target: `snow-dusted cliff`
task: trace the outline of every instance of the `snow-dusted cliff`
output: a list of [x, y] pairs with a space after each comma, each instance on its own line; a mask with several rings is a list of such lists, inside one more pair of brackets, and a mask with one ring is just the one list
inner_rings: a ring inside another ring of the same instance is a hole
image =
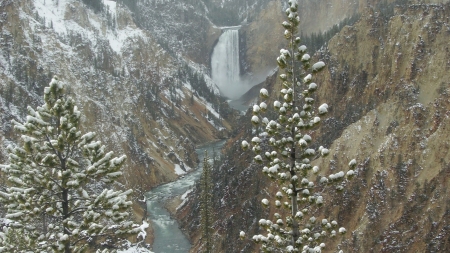
[[[284, 40], [281, 28], [283, 1], [255, 0], [246, 1], [236, 0], [187, 1], [165, 0], [103, 0], [103, 9], [87, 7], [84, 0], [2, 0], [0, 7], [0, 164], [8, 162], [2, 148], [20, 137], [12, 130], [11, 120], [23, 121], [26, 105], [36, 106], [42, 104], [43, 89], [55, 73], [68, 85], [70, 95], [74, 97], [84, 116], [82, 120], [85, 131], [95, 131], [111, 151], [128, 156], [125, 178], [117, 184], [133, 188], [137, 194], [164, 182], [173, 180], [197, 165], [194, 145], [230, 135], [231, 122], [239, 126], [233, 133], [241, 134], [229, 148], [221, 170], [214, 174], [217, 223], [215, 223], [217, 252], [252, 248], [253, 244], [237, 239], [238, 231], [244, 229], [255, 232], [259, 229], [256, 222], [263, 212], [259, 200], [266, 195], [266, 182], [259, 179], [257, 167], [248, 166], [249, 154], [240, 152], [238, 139], [249, 131], [250, 120], [238, 121], [235, 113], [217, 95], [219, 91], [210, 77], [210, 57], [221, 33], [219, 26], [240, 24], [241, 75], [246, 71], [262, 76], [275, 66], [275, 59]], [[377, 3], [394, 1], [377, 1], [347, 0], [319, 1], [299, 0], [302, 21], [307, 33], [326, 29], [337, 22], [358, 12], [364, 17], [358, 24], [344, 28], [321, 53], [329, 67], [325, 72], [319, 92], [332, 105], [326, 126], [316, 133], [331, 149], [341, 152], [326, 162], [332, 165], [342, 163], [345, 156], [358, 156], [361, 178], [338, 199], [345, 205], [335, 213], [352, 233], [347, 233], [342, 248], [355, 252], [364, 252], [373, 247], [380, 251], [393, 252], [399, 247], [417, 250], [439, 251], [446, 247], [439, 238], [448, 239], [447, 177], [449, 164], [446, 124], [449, 118], [448, 63], [448, 6], [416, 5], [408, 9], [392, 9], [392, 16], [386, 16], [376, 9]], [[200, 246], [196, 196], [190, 195], [181, 210], [184, 227], [189, 230], [196, 249]], [[271, 76], [268, 81], [272, 87], [278, 85]], [[348, 209], [356, 210], [356, 214], [349, 214]], [[129, 7], [125, 2], [138, 3]], [[417, 223], [410, 221], [421, 216]]]
[[[449, 252], [449, 180], [450, 156], [448, 151], [450, 138], [448, 128], [450, 121], [450, 66], [448, 45], [450, 26], [449, 22], [450, 4], [424, 4], [399, 5], [384, 11], [374, 8], [364, 9], [360, 20], [352, 26], [346, 26], [323, 47], [314, 57], [325, 62], [328, 66], [314, 81], [319, 85], [315, 105], [326, 103], [330, 106], [327, 118], [323, 120], [321, 128], [309, 133], [318, 145], [323, 145], [331, 151], [330, 157], [316, 159], [314, 165], [320, 166], [323, 175], [345, 169], [350, 158], [356, 158], [358, 175], [338, 194], [330, 192], [324, 198], [324, 211], [313, 211], [317, 219], [334, 218], [348, 230], [342, 237], [330, 238], [322, 252], [438, 252]], [[262, 174], [262, 166], [252, 162], [255, 153], [241, 151], [241, 140], [251, 140], [251, 112], [241, 124], [241, 135], [229, 142], [227, 151], [219, 169], [213, 173], [215, 218], [214, 252], [258, 252], [259, 244], [252, 242], [252, 235], [259, 234], [264, 228], [259, 227], [258, 221], [271, 213], [284, 211], [275, 207], [265, 208], [260, 202], [280, 190]], [[177, 211], [183, 226], [196, 243], [191, 252], [196, 252], [203, 247], [196, 214], [199, 210], [198, 190], [189, 196], [190, 201]], [[268, 79], [266, 89], [277, 92], [283, 84], [275, 76]], [[243, 240], [239, 239], [239, 231], [246, 231], [248, 237]], [[275, 100], [279, 94], [271, 92]]]
[[[2, 147], [17, 140], [17, 135], [13, 132], [10, 120], [23, 120], [26, 105], [36, 106], [41, 103], [44, 88], [55, 74], [68, 85], [70, 95], [74, 97], [83, 114], [83, 125], [86, 131], [96, 131], [103, 142], [117, 154], [124, 153], [128, 156], [124, 183], [138, 192], [178, 177], [176, 167], [186, 171], [196, 165], [195, 145], [222, 136], [229, 125], [217, 111], [227, 112], [227, 108], [217, 96], [217, 89], [209, 77], [204, 75], [205, 67], [186, 59], [169, 54], [154, 38], [152, 32], [137, 26], [133, 20], [133, 14], [126, 7], [109, 0], [104, 0], [104, 9], [96, 12], [79, 0], [20, 0], [16, 1], [1, 1], [0, 6], [0, 112], [0, 142]], [[0, 151], [0, 163], [7, 163], [5, 154]], [[229, 111], [228, 116], [234, 115]]]

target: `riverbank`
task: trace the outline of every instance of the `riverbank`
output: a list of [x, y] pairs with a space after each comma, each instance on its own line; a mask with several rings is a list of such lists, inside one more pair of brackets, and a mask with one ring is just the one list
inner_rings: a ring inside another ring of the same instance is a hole
[[164, 206], [171, 215], [172, 217], [176, 217], [176, 213], [177, 209], [183, 202], [183, 200], [181, 198], [182, 195], [178, 196], [177, 196], [170, 200], [166, 202], [166, 204]]
[[148, 227], [144, 230], [147, 234], [146, 238], [145, 239], [145, 243], [148, 244], [153, 245], [154, 239], [154, 229], [151, 223], [148, 218], [148, 214], [146, 211], [146, 202], [142, 202], [141, 201], [137, 202], [134, 202], [133, 207], [133, 212], [135, 216], [135, 221], [140, 224], [141, 223], [145, 220], [148, 224]]
[[175, 214], [177, 207], [181, 205], [183, 200], [181, 196], [193, 187], [195, 183], [201, 176], [204, 151], [207, 150], [209, 156], [216, 152], [216, 155], [220, 150], [227, 140], [220, 140], [218, 141], [202, 145], [196, 149], [199, 159], [199, 164], [196, 169], [182, 176], [177, 180], [157, 187], [146, 193], [148, 217], [154, 230], [154, 240], [152, 246], [152, 250], [158, 253], [188, 253], [191, 247], [191, 242], [186, 236], [186, 232], [180, 230]]

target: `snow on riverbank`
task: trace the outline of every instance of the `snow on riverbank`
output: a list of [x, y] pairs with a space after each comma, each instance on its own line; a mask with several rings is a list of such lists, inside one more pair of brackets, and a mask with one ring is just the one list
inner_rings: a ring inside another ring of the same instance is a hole
[[180, 200], [181, 198], [182, 202], [177, 206], [179, 207], [176, 207], [176, 211], [177, 210], [180, 208], [184, 206], [184, 205], [187, 201], [188, 200], [187, 195], [193, 191], [193, 189], [191, 189], [187, 191], [181, 196]]
[[183, 170], [179, 164], [175, 164], [175, 174], [179, 175], [183, 175], [187, 173], [185, 170]]

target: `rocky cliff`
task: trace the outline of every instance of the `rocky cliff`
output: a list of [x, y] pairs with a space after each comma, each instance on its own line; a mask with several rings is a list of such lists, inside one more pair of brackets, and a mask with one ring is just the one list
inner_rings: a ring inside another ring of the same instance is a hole
[[[333, 217], [349, 231], [344, 236], [328, 241], [325, 252], [335, 252], [338, 248], [348, 252], [445, 252], [450, 250], [449, 213], [448, 190], [450, 157], [448, 153], [449, 143], [448, 125], [450, 116], [449, 50], [450, 24], [449, 18], [450, 4], [415, 4], [395, 7], [394, 16], [385, 16], [375, 9], [366, 9], [356, 25], [343, 28], [315, 57], [327, 62], [327, 69], [316, 81], [319, 85], [317, 104], [326, 103], [330, 104], [328, 119], [323, 122], [322, 127], [311, 134], [319, 143], [329, 147], [332, 153], [328, 158], [315, 161], [325, 172], [345, 168], [350, 158], [356, 157], [358, 161], [357, 176], [341, 194], [327, 194], [324, 213], [317, 213], [315, 217]], [[261, 207], [260, 200], [274, 190], [273, 185], [265, 179], [258, 166], [251, 163], [251, 154], [241, 152], [239, 143], [251, 133], [248, 123], [241, 123], [241, 134], [230, 142], [226, 157], [220, 168], [215, 170], [214, 182], [216, 187], [214, 192], [216, 216], [214, 240], [216, 252], [255, 252], [257, 246], [249, 240], [240, 241], [237, 236], [241, 229], [253, 235], [259, 231], [257, 221], [270, 211]], [[185, 205], [178, 213], [187, 215], [182, 224], [188, 230], [195, 241], [200, 239], [193, 214], [199, 210], [194, 201], [189, 205]], [[269, 90], [280, 83], [268, 79]], [[200, 241], [195, 247], [202, 248]]]
[[[221, 31], [215, 25], [245, 24], [241, 30], [244, 59], [242, 65], [244, 70], [257, 75], [275, 67], [275, 59], [283, 42], [281, 25], [283, 2], [259, 0], [249, 1], [171, 1], [149, 0], [137, 1], [137, 9], [107, 0], [102, 1], [108, 6], [102, 11], [90, 9], [79, 0], [8, 0], [0, 2], [0, 142], [2, 147], [17, 140], [10, 123], [11, 119], [24, 120], [26, 105], [36, 106], [42, 103], [43, 89], [55, 73], [70, 86], [69, 91], [83, 112], [83, 125], [86, 131], [96, 131], [109, 150], [128, 155], [125, 177], [121, 183], [136, 190], [137, 194], [157, 185], [177, 178], [175, 164], [187, 170], [197, 165], [194, 145], [227, 135], [232, 123], [237, 124], [220, 166], [214, 170], [215, 252], [254, 252], [256, 247], [251, 241], [238, 241], [238, 231], [244, 230], [251, 234], [259, 232], [257, 221], [268, 213], [260, 204], [260, 200], [274, 190], [274, 186], [261, 175], [259, 167], [251, 164], [252, 154], [240, 151], [240, 141], [251, 133], [249, 116], [238, 121], [236, 116], [217, 95], [214, 86], [208, 76], [209, 55]], [[361, 13], [361, 20], [352, 26], [344, 27], [315, 57], [326, 62], [328, 66], [319, 80], [318, 104], [326, 102], [330, 105], [330, 114], [323, 126], [312, 134], [320, 143], [329, 147], [335, 155], [315, 162], [331, 169], [343, 167], [351, 156], [358, 159], [358, 175], [341, 195], [329, 195], [325, 215], [334, 217], [350, 231], [342, 238], [328, 242], [327, 251], [332, 252], [338, 247], [347, 252], [444, 252], [449, 250], [447, 185], [450, 158], [448, 154], [448, 129], [450, 104], [448, 47], [450, 6], [436, 3], [441, 1], [408, 1], [427, 4], [400, 5], [387, 14], [377, 7], [402, 1], [305, 1], [299, 1], [304, 33], [324, 31], [337, 22], [356, 13]], [[189, 202], [178, 210], [181, 223], [194, 243], [193, 253], [202, 247], [198, 222], [198, 190], [189, 196]], [[279, 84], [275, 76], [270, 76], [263, 85], [275, 91]], [[7, 162], [3, 148], [0, 152], [0, 163]]]
[[[43, 89], [55, 74], [69, 86], [69, 92], [83, 112], [82, 124], [85, 130], [97, 132], [98, 138], [117, 154], [125, 153], [128, 157], [123, 183], [139, 194], [157, 185], [177, 178], [176, 165], [180, 165], [186, 171], [195, 168], [198, 160], [194, 151], [195, 145], [222, 137], [230, 126], [225, 119], [233, 115], [224, 102], [217, 97], [217, 90], [204, 72], [205, 67], [184, 58], [177, 58], [162, 47], [152, 33], [137, 26], [129, 9], [112, 1], [104, 0], [105, 10], [96, 12], [77, 0], [21, 0], [17, 1], [1, 1], [0, 6], [0, 107], [1, 115], [0, 142], [2, 147], [17, 140], [10, 123], [12, 119], [22, 122], [28, 105], [35, 107], [42, 104]], [[5, 152], [1, 147], [0, 163], [7, 163]], [[223, 116], [218, 114], [219, 106]]]
[[446, 127], [450, 115], [448, 43], [450, 32], [449, 19], [450, 5], [434, 5], [416, 4], [402, 9], [398, 8], [396, 15], [387, 21], [373, 13], [368, 13], [355, 27], [348, 27], [330, 41], [328, 50], [322, 57], [331, 63], [322, 82], [324, 86], [319, 96], [333, 102], [333, 112], [319, 135], [334, 138], [331, 148], [336, 155], [320, 162], [333, 166], [342, 167], [348, 157], [355, 156], [360, 161], [358, 177], [338, 201], [341, 205], [331, 205], [339, 219], [351, 229], [340, 246], [348, 252], [441, 252], [449, 250], [448, 213], [450, 207], [446, 198], [450, 157], [447, 152], [449, 136]]
[[276, 67], [277, 50], [268, 50], [274, 48], [282, 48], [284, 40], [279, 35], [280, 28], [283, 21], [282, 5], [280, 1], [271, 1], [264, 10], [260, 12], [256, 19], [252, 22], [244, 26], [240, 29], [241, 67], [241, 73], [245, 73], [257, 77], [266, 75]]
[[[285, 47], [285, 40], [280, 31], [282, 28], [281, 24], [284, 20], [285, 16], [284, 12], [287, 2], [276, 0], [267, 3], [266, 8], [259, 12], [253, 20], [247, 24], [244, 24], [240, 30], [241, 44], [241, 73], [248, 75], [262, 78], [270, 73], [276, 67], [276, 59], [279, 55], [278, 50], [272, 50]], [[303, 0], [299, 2], [299, 14], [301, 25], [300, 37], [306, 43], [314, 44], [314, 48], [319, 48], [327, 43], [325, 32], [331, 33], [334, 27], [337, 33], [338, 27], [346, 21], [355, 19], [362, 13], [366, 12], [367, 9], [374, 9], [378, 11], [390, 12], [394, 5], [402, 4], [406, 1], [399, 0], [379, 1], [359, 1], [351, 0], [323, 1]], [[317, 39], [310, 38], [313, 36]]]

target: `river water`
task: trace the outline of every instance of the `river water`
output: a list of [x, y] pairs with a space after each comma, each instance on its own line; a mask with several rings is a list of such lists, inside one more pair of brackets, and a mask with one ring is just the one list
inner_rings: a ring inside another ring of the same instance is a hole
[[212, 157], [214, 149], [218, 155], [226, 140], [222, 140], [199, 147], [196, 151], [201, 162], [196, 170], [173, 182], [156, 187], [146, 194], [147, 198], [147, 208], [154, 231], [155, 239], [151, 249], [156, 253], [188, 253], [191, 247], [189, 240], [185, 236], [179, 228], [178, 222], [170, 217], [169, 213], [164, 207], [165, 202], [172, 198], [183, 194], [192, 188], [194, 184], [201, 176], [202, 166], [204, 155], [204, 151], [207, 150], [209, 157]]

